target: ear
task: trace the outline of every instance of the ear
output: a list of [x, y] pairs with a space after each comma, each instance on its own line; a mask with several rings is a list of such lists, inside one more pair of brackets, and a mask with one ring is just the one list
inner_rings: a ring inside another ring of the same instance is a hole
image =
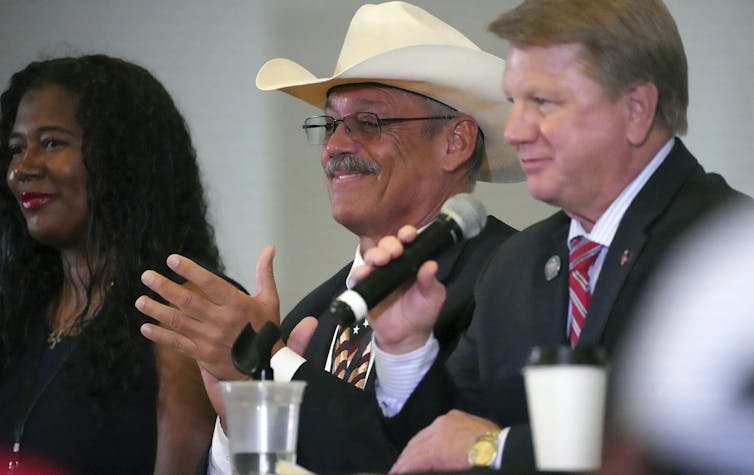
[[655, 120], [659, 95], [656, 87], [653, 83], [647, 82], [638, 82], [627, 91], [627, 111], [628, 115], [627, 128], [627, 139], [632, 145], [637, 146], [642, 145], [649, 135]]
[[479, 132], [477, 123], [469, 116], [460, 116], [462, 117], [452, 119], [446, 134], [447, 140], [447, 146], [443, 163], [443, 169], [449, 172], [454, 171], [465, 164], [470, 157], [475, 147], [477, 136]]

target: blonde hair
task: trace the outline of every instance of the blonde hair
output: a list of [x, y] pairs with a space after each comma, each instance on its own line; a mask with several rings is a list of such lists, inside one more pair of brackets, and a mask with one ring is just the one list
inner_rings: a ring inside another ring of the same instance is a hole
[[661, 0], [526, 0], [517, 7], [503, 14], [489, 26], [489, 30], [517, 47], [536, 46], [540, 47], [558, 44], [573, 43], [584, 45], [584, 72], [602, 85], [607, 95], [615, 99], [639, 80], [654, 84], [658, 90], [658, 104], [655, 118], [677, 135], [685, 134], [687, 128], [688, 84], [687, 60], [678, 29], [670, 13]]

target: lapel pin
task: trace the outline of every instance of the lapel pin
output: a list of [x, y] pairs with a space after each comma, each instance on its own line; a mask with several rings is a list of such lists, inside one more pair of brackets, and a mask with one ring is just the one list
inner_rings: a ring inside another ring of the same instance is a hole
[[558, 275], [561, 265], [560, 257], [556, 255], [549, 257], [546, 263], [544, 269], [544, 273], [547, 281], [551, 281]]
[[630, 252], [627, 248], [626, 250], [624, 250], [622, 255], [620, 259], [620, 266], [624, 266], [630, 259]]

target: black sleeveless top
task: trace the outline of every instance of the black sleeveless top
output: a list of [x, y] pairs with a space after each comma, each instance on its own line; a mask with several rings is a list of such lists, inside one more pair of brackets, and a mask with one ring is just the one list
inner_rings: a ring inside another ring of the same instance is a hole
[[[130, 379], [127, 390], [115, 389], [95, 394], [84, 385], [81, 368], [86, 364], [82, 353], [76, 349], [78, 337], [65, 338], [51, 350], [47, 341], [47, 326], [42, 316], [31, 323], [26, 343], [12, 358], [9, 366], [0, 379], [0, 471], [5, 471], [9, 464], [16, 464], [18, 473], [36, 473], [35, 467], [43, 466], [45, 473], [78, 474], [153, 474], [156, 451], [157, 429], [156, 417], [157, 379], [153, 356], [147, 355], [145, 360], [150, 362], [137, 379]], [[144, 341], [133, 342], [147, 352], [152, 352], [152, 346]]]

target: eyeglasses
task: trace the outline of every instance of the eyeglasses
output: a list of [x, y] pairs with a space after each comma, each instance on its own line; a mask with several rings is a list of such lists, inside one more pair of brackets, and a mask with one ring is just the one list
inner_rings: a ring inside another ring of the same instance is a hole
[[343, 123], [347, 134], [353, 140], [363, 144], [373, 142], [380, 138], [382, 125], [407, 121], [428, 120], [448, 120], [455, 116], [442, 116], [395, 118], [380, 118], [377, 114], [369, 112], [358, 112], [346, 116], [341, 119], [336, 119], [330, 116], [318, 116], [306, 118], [302, 127], [307, 135], [308, 142], [313, 145], [322, 145], [326, 143], [335, 131], [339, 124]]

